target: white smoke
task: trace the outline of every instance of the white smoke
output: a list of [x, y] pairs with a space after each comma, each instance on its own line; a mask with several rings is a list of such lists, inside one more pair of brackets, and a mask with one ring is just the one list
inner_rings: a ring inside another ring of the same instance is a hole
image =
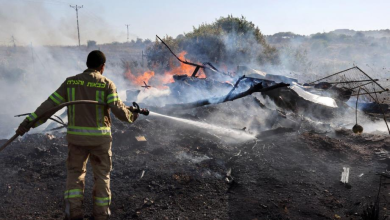
[[[69, 10], [69, 16], [64, 17], [56, 16], [56, 14], [50, 12], [45, 2], [35, 1], [3, 1], [0, 10], [0, 25], [2, 29], [0, 33], [0, 42], [4, 45], [13, 45], [12, 36], [14, 37], [16, 45], [28, 45], [31, 43], [34, 45], [78, 45], [78, 40], [76, 18], [75, 11], [70, 8], [68, 4], [56, 4], [55, 7], [62, 8]], [[79, 10], [79, 18], [81, 41], [81, 45], [86, 45], [88, 40], [94, 40], [100, 43], [111, 43], [109, 42], [124, 40], [125, 32], [114, 31], [99, 15], [94, 14], [87, 8]]]

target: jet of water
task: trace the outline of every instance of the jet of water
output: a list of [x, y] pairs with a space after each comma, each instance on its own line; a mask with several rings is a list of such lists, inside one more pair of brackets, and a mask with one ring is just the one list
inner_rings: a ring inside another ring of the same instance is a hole
[[218, 136], [218, 135], [226, 137], [229, 139], [236, 141], [246, 141], [255, 140], [256, 138], [254, 135], [246, 133], [246, 132], [239, 130], [232, 129], [226, 128], [202, 122], [179, 118], [165, 115], [154, 112], [150, 112], [150, 116], [162, 117], [168, 119], [172, 120], [186, 124], [196, 127], [204, 129], [212, 132], [213, 134]]

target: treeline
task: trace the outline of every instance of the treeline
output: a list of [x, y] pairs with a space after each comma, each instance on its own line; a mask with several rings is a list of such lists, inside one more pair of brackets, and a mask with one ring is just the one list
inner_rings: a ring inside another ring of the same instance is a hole
[[390, 34], [386, 36], [385, 33], [385, 29], [382, 34], [376, 32], [370, 31], [355, 31], [349, 30], [348, 32], [344, 31], [336, 30], [335, 31], [320, 33], [313, 34], [308, 36], [295, 34], [291, 32], [282, 32], [271, 35], [266, 36], [267, 41], [271, 44], [274, 44], [290, 42], [300, 40], [302, 41], [319, 40], [325, 41], [329, 43], [370, 43], [387, 42], [388, 39], [390, 39]]
[[140, 49], [149, 47], [152, 43], [153, 42], [149, 39], [145, 39], [137, 38], [135, 41], [134, 39], [128, 42], [115, 42], [104, 44], [102, 44], [98, 45], [96, 41], [92, 40], [88, 40], [87, 42], [87, 46], [88, 48], [92, 48], [101, 46], [106, 47], [126, 47]]
[[317, 74], [318, 73], [329, 73], [333, 72], [356, 65], [363, 67], [367, 67], [370, 72], [380, 72], [388, 68], [388, 61], [390, 58], [390, 30], [370, 31], [357, 31], [344, 29], [323, 33], [318, 33], [307, 36], [295, 34], [290, 32], [277, 33], [266, 37], [267, 42], [274, 47], [278, 49], [282, 65], [290, 70], [294, 71]]
[[[230, 15], [226, 17], [221, 17], [209, 24], [205, 23], [193, 28], [191, 32], [182, 34], [175, 37], [169, 36], [160, 36], [178, 56], [182, 51], [186, 52], [185, 58], [191, 61], [200, 63], [211, 62], [218, 67], [225, 67], [229, 70], [234, 70], [239, 65], [248, 65], [260, 68], [266, 71], [271, 71], [277, 68], [307, 74], [316, 74], [322, 72], [332, 72], [355, 65], [368, 65], [380, 67], [386, 66], [390, 57], [390, 30], [368, 31], [358, 31], [342, 29], [324, 33], [318, 33], [307, 36], [288, 32], [282, 32], [267, 36], [263, 34], [257, 26], [243, 17], [234, 17]], [[178, 65], [176, 60], [165, 46], [157, 39], [153, 42], [148, 39], [138, 39], [123, 43], [116, 42], [109, 44], [97, 45], [93, 41], [88, 43], [88, 47], [98, 47], [105, 51], [112, 52], [112, 56], [116, 56], [121, 51], [127, 56], [119, 55], [118, 60], [126, 61], [127, 66], [138, 68], [140, 67], [162, 73]]]
[[[261, 65], [277, 65], [279, 61], [278, 53], [275, 47], [268, 44], [265, 37], [261, 32], [259, 28], [255, 26], [252, 22], [247, 21], [245, 17], [238, 17], [229, 16], [222, 17], [210, 24], [203, 24], [193, 28], [193, 31], [180, 35], [175, 38], [168, 36], [163, 36], [163, 40], [177, 53], [184, 51], [187, 52], [186, 58], [194, 62], [212, 62], [216, 64], [221, 64], [235, 66], [250, 63], [255, 63]], [[156, 68], [156, 66], [163, 66], [163, 68], [170, 68], [172, 64], [172, 56], [165, 46], [156, 39], [153, 45], [147, 49], [148, 64], [149, 68]]]

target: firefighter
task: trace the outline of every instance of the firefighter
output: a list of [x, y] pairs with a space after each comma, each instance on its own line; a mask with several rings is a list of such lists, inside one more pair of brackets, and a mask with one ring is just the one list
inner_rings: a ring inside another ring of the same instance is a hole
[[[110, 211], [109, 206], [111, 202], [110, 181], [110, 172], [112, 168], [112, 154], [111, 147], [112, 143], [110, 110], [120, 120], [128, 123], [132, 123], [138, 118], [138, 113], [131, 113], [132, 107], [126, 107], [119, 97], [115, 86], [113, 82], [102, 75], [104, 71], [106, 59], [105, 55], [100, 51], [95, 50], [89, 53], [86, 64], [88, 68], [83, 73], [67, 78], [57, 90], [32, 113], [22, 122], [17, 131], [18, 135], [22, 135], [28, 131], [27, 124], [39, 115], [61, 103], [78, 100], [93, 100], [106, 103], [108, 105], [70, 105], [67, 110], [68, 118], [67, 137], [68, 145], [67, 174], [66, 191], [64, 192], [65, 206], [65, 219], [83, 219], [83, 209], [84, 191], [86, 171], [86, 165], [89, 157], [91, 162], [94, 177], [93, 196], [93, 215], [95, 220], [108, 219], [110, 215]], [[34, 128], [45, 122], [49, 117], [47, 117], [37, 122], [34, 126]]]

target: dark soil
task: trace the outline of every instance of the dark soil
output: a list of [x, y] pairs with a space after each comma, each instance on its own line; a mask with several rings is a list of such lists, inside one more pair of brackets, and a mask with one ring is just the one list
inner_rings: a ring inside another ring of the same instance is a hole
[[[387, 158], [387, 151], [390, 146], [390, 137], [385, 134], [372, 134], [354, 135], [350, 130], [339, 130], [335, 132], [319, 132], [312, 130], [281, 129], [260, 135], [258, 140], [233, 144], [225, 142], [223, 138], [195, 129], [188, 129], [178, 124], [156, 117], [142, 119], [131, 125], [116, 124], [113, 130], [113, 169], [111, 177], [112, 203], [111, 207], [112, 219], [283, 219], [361, 219], [360, 215], [367, 205], [375, 201], [380, 179], [376, 173], [385, 171], [387, 166], [381, 159]], [[63, 133], [54, 133], [55, 138], [51, 139], [45, 134], [27, 134], [0, 153], [0, 219], [63, 219], [63, 192], [65, 192], [67, 144]], [[85, 195], [85, 218], [90, 217], [92, 208], [92, 173], [89, 165]], [[350, 167], [349, 185], [340, 184], [342, 167]], [[147, 142], [139, 142], [134, 138], [139, 135], [146, 136]]]

